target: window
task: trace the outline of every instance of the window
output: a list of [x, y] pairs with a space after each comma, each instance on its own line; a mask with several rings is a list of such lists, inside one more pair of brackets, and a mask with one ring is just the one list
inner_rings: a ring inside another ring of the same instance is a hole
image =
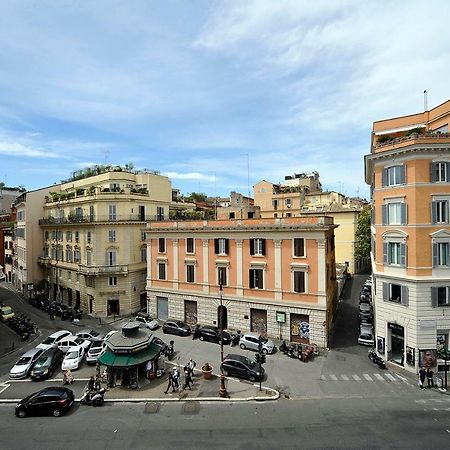
[[441, 306], [448, 306], [450, 303], [450, 287], [448, 286], [443, 286], [441, 287], [432, 287], [431, 290], [432, 307]]
[[450, 180], [450, 163], [448, 162], [432, 162], [431, 165], [431, 182], [449, 182]]
[[405, 166], [401, 165], [397, 165], [399, 166], [394, 166], [383, 169], [382, 176], [382, 187], [390, 186], [394, 186], [398, 185], [405, 184]]
[[86, 253], [86, 264], [87, 266], [91, 266], [92, 264], [92, 252], [89, 250], [87, 250]]
[[83, 217], [83, 209], [81, 207], [77, 207], [76, 209], [75, 207], [75, 217], [77, 221], [81, 221]]
[[120, 184], [118, 183], [110, 183], [110, 191], [113, 192], [120, 192]]
[[433, 267], [445, 266], [449, 266], [450, 258], [450, 253], [449, 255], [450, 247], [450, 242], [434, 242], [433, 245]]
[[72, 233], [71, 231], [67, 231], [66, 234], [66, 240], [67, 242], [71, 242], [72, 240]]
[[385, 225], [389, 224], [392, 225], [405, 225], [407, 222], [407, 210], [405, 202], [390, 202], [382, 206], [382, 224]]
[[229, 251], [229, 240], [224, 238], [218, 238], [214, 240], [215, 246], [215, 254], [228, 255]]
[[112, 250], [107, 252], [107, 265], [112, 266], [116, 265], [116, 251]]
[[293, 242], [294, 252], [294, 256], [297, 257], [304, 257], [305, 255], [305, 239], [303, 238], [294, 238]]
[[108, 281], [109, 286], [116, 286], [118, 285], [118, 281], [116, 276], [112, 276], [110, 277], [109, 278], [109, 283]]
[[141, 257], [141, 262], [146, 262], [147, 260], [147, 248], [145, 247], [141, 247], [140, 251]]
[[408, 287], [404, 285], [400, 285], [391, 283], [384, 283], [382, 284], [383, 288], [383, 301], [397, 303], [406, 306], [409, 304], [409, 300]]
[[75, 242], [78, 243], [79, 241], [79, 231], [75, 231]]
[[69, 262], [73, 262], [73, 252], [71, 248], [67, 248], [66, 251], [66, 261]]
[[272, 201], [273, 209], [276, 210], [278, 209], [278, 201], [277, 199], [273, 199]]
[[398, 265], [402, 267], [406, 267], [406, 244], [401, 242], [384, 242], [383, 244], [384, 256], [383, 260], [384, 264], [393, 265]]
[[291, 208], [292, 204], [292, 199], [290, 198], [286, 198], [285, 200], [285, 204], [287, 208]]
[[92, 241], [92, 233], [93, 232], [89, 231], [87, 233], [87, 244], [90, 244]]
[[265, 249], [266, 245], [265, 239], [257, 238], [253, 239], [250, 239], [250, 254], [253, 255], [260, 256], [264, 256], [265, 254]]
[[194, 283], [195, 281], [195, 265], [193, 264], [187, 264], [186, 267], [186, 282], [190, 283]]
[[165, 253], [166, 251], [166, 243], [165, 238], [158, 238], [158, 252], [161, 253]]
[[225, 266], [218, 266], [217, 269], [218, 284], [223, 286], [227, 286], [227, 267]]
[[306, 292], [305, 281], [305, 272], [300, 270], [294, 270], [293, 273], [293, 291], [299, 293], [304, 293]]
[[166, 280], [166, 263], [164, 262], [158, 262], [158, 279], [161, 280]]
[[114, 230], [109, 230], [108, 233], [108, 241], [111, 242], [115, 242], [116, 240], [116, 231]]
[[89, 287], [94, 288], [95, 286], [95, 277], [88, 277], [90, 276], [86, 277], [86, 286]]
[[162, 207], [157, 207], [157, 220], [159, 221], [163, 221], [165, 217], [164, 212], [164, 208]]
[[141, 241], [145, 241], [146, 239], [146, 232], [141, 232]]
[[91, 205], [89, 207], [89, 220], [92, 222], [93, 221], [95, 216], [94, 213], [94, 207], [95, 206]]
[[235, 212], [230, 212], [229, 215], [229, 219], [235, 219]]
[[73, 262], [76, 263], [80, 263], [81, 261], [81, 255], [79, 250], [77, 249], [76, 248], [73, 252]]
[[257, 289], [263, 289], [263, 269], [259, 268], [251, 268], [249, 271], [249, 284], [250, 288]]
[[109, 221], [116, 221], [117, 219], [117, 214], [116, 205], [109, 205]]
[[63, 231], [57, 231], [57, 239], [58, 241], [62, 241], [63, 239]]
[[446, 224], [449, 223], [449, 200], [436, 200], [431, 202], [432, 214], [432, 224], [438, 224], [442, 223]]
[[188, 253], [193, 254], [195, 250], [194, 243], [194, 238], [186, 238], [186, 253]]

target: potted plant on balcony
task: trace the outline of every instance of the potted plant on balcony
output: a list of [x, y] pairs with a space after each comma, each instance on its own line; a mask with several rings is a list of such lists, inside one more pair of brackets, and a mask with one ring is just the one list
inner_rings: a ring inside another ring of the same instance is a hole
[[213, 367], [207, 362], [202, 366], [202, 370], [203, 378], [205, 379], [209, 379], [212, 377], [212, 373]]

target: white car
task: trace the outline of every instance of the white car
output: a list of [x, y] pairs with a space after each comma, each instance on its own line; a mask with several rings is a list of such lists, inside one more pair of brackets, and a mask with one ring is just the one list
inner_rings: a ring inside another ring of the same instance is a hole
[[272, 354], [275, 350], [275, 344], [270, 340], [263, 336], [261, 336], [255, 333], [246, 333], [241, 337], [239, 341], [239, 345], [241, 349], [248, 349], [256, 351], [260, 350], [259, 349], [259, 341], [261, 338], [261, 352], [264, 354]]
[[101, 335], [98, 331], [91, 329], [86, 329], [76, 333], [76, 337], [77, 336], [81, 338], [92, 342], [96, 341], [100, 341], [103, 340], [103, 335]]
[[29, 374], [33, 366], [43, 352], [43, 350], [39, 348], [35, 348], [26, 352], [16, 363], [11, 369], [9, 373], [10, 378], [15, 379], [26, 378]]
[[358, 344], [370, 346], [374, 346], [375, 342], [374, 339], [373, 328], [370, 326], [366, 326], [362, 325], [361, 327], [360, 325], [360, 330], [358, 340]]
[[88, 351], [86, 355], [86, 361], [88, 364], [92, 364], [96, 363], [99, 357], [100, 357], [104, 350], [104, 342], [102, 341], [94, 341]]
[[83, 347], [85, 353], [87, 352], [91, 344], [91, 342], [87, 340], [81, 338], [77, 336], [70, 336], [60, 340], [57, 345], [60, 350], [64, 353], [67, 353], [70, 348], [74, 347], [79, 346]]
[[139, 322], [142, 326], [147, 328], [151, 330], [156, 330], [159, 326], [159, 324], [157, 320], [153, 319], [150, 315], [141, 313], [138, 313], [135, 318], [135, 321]]
[[83, 359], [84, 355], [84, 350], [82, 346], [77, 346], [71, 348], [66, 354], [62, 363], [61, 367], [63, 371], [70, 369], [70, 370], [74, 370], [78, 369]]
[[62, 330], [52, 334], [48, 337], [41, 343], [36, 347], [45, 350], [52, 347], [56, 347], [58, 342], [62, 339], [69, 336], [73, 336], [71, 332], [67, 330]]

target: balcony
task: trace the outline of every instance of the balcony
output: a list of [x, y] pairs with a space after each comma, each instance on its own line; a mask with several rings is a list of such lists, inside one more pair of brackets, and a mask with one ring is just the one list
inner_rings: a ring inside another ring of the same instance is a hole
[[373, 146], [372, 153], [378, 153], [396, 149], [398, 149], [414, 145], [444, 145], [446, 146], [450, 144], [450, 133], [439, 133], [427, 132], [425, 133], [413, 133], [409, 135], [400, 136], [381, 142], [374, 142]]
[[117, 265], [105, 266], [107, 265], [99, 266], [90, 266], [82, 264], [79, 264], [78, 268], [78, 272], [82, 274], [90, 276], [97, 275], [117, 275], [115, 274], [124, 275], [128, 275], [128, 265]]
[[43, 226], [66, 225], [75, 224], [98, 223], [131, 222], [139, 222], [162, 221], [167, 219], [163, 216], [148, 215], [132, 214], [127, 215], [121, 215], [111, 216], [107, 215], [101, 216], [97, 215], [93, 216], [71, 216], [59, 218], [51, 217], [39, 219], [39, 225]]

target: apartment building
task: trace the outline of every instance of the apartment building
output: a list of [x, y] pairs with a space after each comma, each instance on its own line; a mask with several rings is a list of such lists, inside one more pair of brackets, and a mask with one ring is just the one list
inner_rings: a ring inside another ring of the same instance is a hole
[[260, 217], [259, 207], [254, 205], [254, 199], [243, 195], [243, 194], [232, 191], [228, 198], [221, 198], [217, 199], [217, 220], [236, 219], [251, 219]]
[[129, 170], [119, 167], [108, 167], [75, 174], [70, 181], [54, 186], [42, 203], [40, 225], [43, 235], [40, 242], [41, 252], [38, 262], [44, 271], [44, 277], [50, 298], [78, 307], [95, 316], [101, 316], [129, 314], [146, 306], [146, 244], [141, 230], [147, 221], [167, 219], [172, 198], [172, 188], [169, 179], [154, 172]]
[[377, 351], [390, 361], [415, 373], [420, 365], [443, 367], [437, 356], [437, 350], [449, 347], [450, 313], [450, 229], [449, 221], [450, 191], [450, 135], [447, 130], [450, 117], [450, 100], [432, 109], [421, 113], [373, 122], [371, 153], [365, 157], [365, 168], [366, 182], [371, 185], [373, 206], [372, 235], [372, 262], [374, 282], [375, 322], [377, 345]]
[[[147, 239], [147, 289], [150, 313], [161, 319], [172, 318], [184, 320], [190, 324], [214, 324], [231, 329], [248, 330], [298, 342], [311, 342], [327, 347], [329, 325], [332, 321], [337, 299], [336, 292], [334, 249], [334, 225], [330, 217], [311, 217], [307, 218], [291, 218], [148, 223], [145, 231]], [[222, 308], [220, 303], [219, 284], [223, 285]], [[223, 323], [219, 324], [219, 317], [223, 317]]]
[[349, 198], [340, 193], [333, 191], [323, 191], [317, 171], [309, 174], [297, 174], [286, 176], [284, 182], [276, 184], [263, 180], [254, 185], [254, 203], [260, 210], [260, 214], [262, 218], [298, 217], [314, 215], [325, 215], [333, 217], [334, 223], [339, 226], [335, 229], [336, 248], [335, 252], [337, 264], [347, 267], [347, 272], [356, 273], [365, 269], [368, 262], [361, 261], [355, 258], [356, 229], [359, 215], [366, 202], [360, 199]]

